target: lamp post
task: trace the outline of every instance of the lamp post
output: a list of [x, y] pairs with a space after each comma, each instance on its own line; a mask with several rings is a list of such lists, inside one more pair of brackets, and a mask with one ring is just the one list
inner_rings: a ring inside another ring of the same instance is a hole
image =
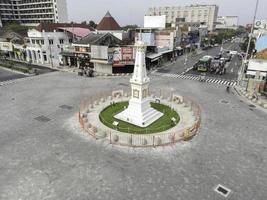
[[241, 74], [239, 81], [240, 79], [240, 83], [242, 83], [243, 78], [244, 74], [244, 68], [245, 64], [247, 64], [248, 55], [251, 43], [253, 31], [254, 31], [254, 27], [257, 13], [258, 8], [259, 0], [257, 0], [256, 3], [255, 11], [254, 13], [253, 22], [251, 28], [249, 39], [247, 47], [247, 51], [246, 52], [244, 60], [243, 58], [243, 63], [241, 67], [240, 76]]
[[253, 21], [252, 25], [249, 39], [246, 53], [245, 58], [246, 61], [248, 59], [248, 55], [249, 51], [252, 38], [252, 36], [254, 29], [255, 22], [258, 8], [259, 0], [257, 0], [256, 3], [255, 11], [254, 14]]

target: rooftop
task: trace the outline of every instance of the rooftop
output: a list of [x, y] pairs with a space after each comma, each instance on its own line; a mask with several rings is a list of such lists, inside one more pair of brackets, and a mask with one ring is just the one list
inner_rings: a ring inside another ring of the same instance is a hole
[[84, 24], [68, 23], [40, 23], [36, 28], [36, 30], [40, 31], [40, 32], [44, 30], [46, 32], [53, 32], [53, 31], [58, 29], [61, 28], [74, 28], [72, 27], [79, 28], [77, 27], [81, 28], [90, 29], [88, 30], [93, 31], [94, 29], [88, 25]]
[[106, 14], [99, 23], [96, 29], [99, 30], [111, 30], [109, 31], [117, 30], [121, 30], [121, 28], [117, 22], [111, 15], [109, 11]]
[[256, 59], [266, 59], [267, 61], [267, 48], [261, 51], [256, 54]]

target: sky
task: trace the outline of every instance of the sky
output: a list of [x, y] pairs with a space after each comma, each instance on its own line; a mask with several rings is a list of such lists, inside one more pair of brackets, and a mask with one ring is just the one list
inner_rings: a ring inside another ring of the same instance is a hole
[[[67, 0], [67, 4], [68, 10], [69, 21], [79, 22], [92, 20], [98, 23], [109, 9], [111, 14], [121, 26], [129, 24], [136, 24], [143, 27], [143, 18], [145, 14], [149, 7], [158, 6], [181, 6], [193, 4], [214, 4], [219, 5], [219, 16], [235, 15], [239, 17], [239, 24], [244, 25], [252, 22], [256, 3], [256, 0]], [[266, 10], [264, 11], [267, 7], [267, 0], [259, 0], [259, 5], [257, 15], [257, 19], [267, 19], [267, 14]]]

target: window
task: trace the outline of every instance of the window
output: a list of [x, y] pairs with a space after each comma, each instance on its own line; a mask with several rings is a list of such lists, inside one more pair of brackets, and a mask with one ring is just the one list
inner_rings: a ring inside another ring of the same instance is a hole
[[64, 39], [59, 39], [59, 43], [62, 44], [64, 44]]
[[74, 41], [71, 39], [69, 39], [69, 43], [72, 43]]
[[43, 46], [44, 44], [44, 40], [40, 40], [40, 42]]
[[32, 40], [32, 44], [35, 44], [35, 40]]
[[49, 45], [53, 45], [53, 39], [49, 39]]

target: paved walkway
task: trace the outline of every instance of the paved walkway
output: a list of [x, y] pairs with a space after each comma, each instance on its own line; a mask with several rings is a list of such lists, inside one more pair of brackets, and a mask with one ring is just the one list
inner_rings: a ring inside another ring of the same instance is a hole
[[247, 101], [251, 104], [259, 106], [265, 110], [267, 113], [267, 100], [266, 96], [263, 96], [259, 94], [257, 94], [257, 97], [252, 93], [239, 86], [236, 86], [235, 89], [238, 94], [242, 97], [246, 99], [246, 101]]
[[[99, 116], [100, 112], [105, 108], [111, 104], [111, 102], [118, 102], [129, 101], [129, 97], [122, 97], [118, 98], [114, 98], [109, 100], [101, 99], [100, 102], [95, 101], [93, 109], [92, 104], [88, 104], [86, 110], [85, 108], [86, 114], [83, 110], [82, 116], [86, 115], [85, 129], [95, 136], [99, 139], [107, 140], [111, 141], [115, 144], [127, 146], [143, 147], [172, 144], [175, 142], [182, 140], [186, 137], [190, 137], [196, 134], [197, 129], [195, 127], [197, 120], [191, 107], [185, 105], [184, 103], [180, 104], [163, 99], [160, 102], [173, 108], [180, 115], [180, 120], [178, 124], [172, 128], [165, 131], [160, 132], [151, 134], [129, 134], [112, 129], [106, 126], [100, 121]], [[154, 99], [152, 98], [149, 100], [154, 101]]]

